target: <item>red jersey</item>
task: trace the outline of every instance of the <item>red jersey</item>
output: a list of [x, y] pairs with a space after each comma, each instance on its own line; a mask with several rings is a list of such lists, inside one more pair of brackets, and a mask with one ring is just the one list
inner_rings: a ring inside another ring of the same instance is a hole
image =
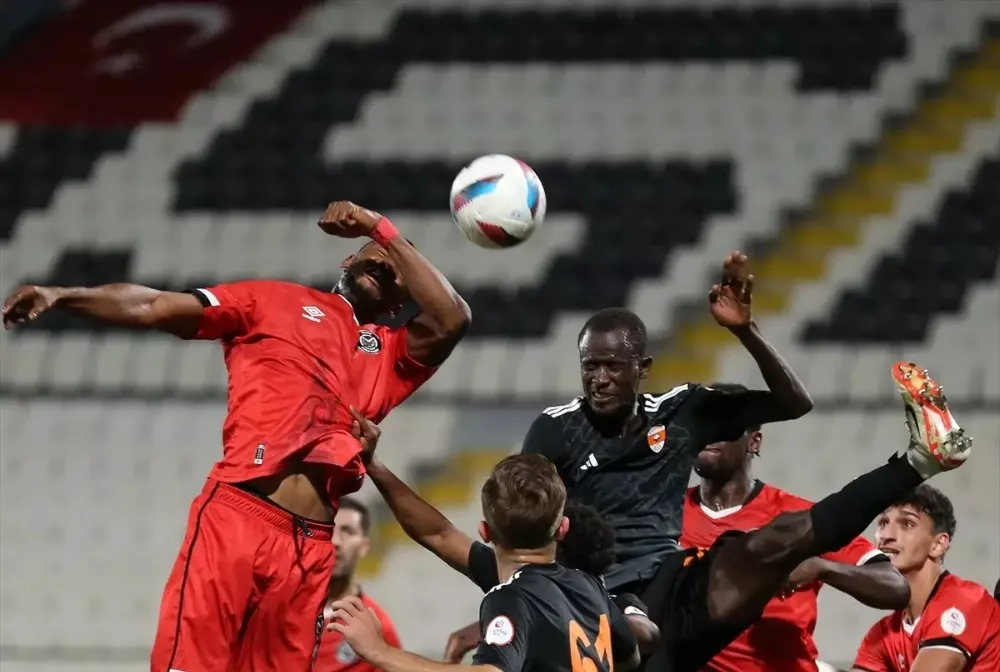
[[281, 472], [291, 456], [300, 454], [305, 461], [332, 465], [327, 491], [332, 501], [359, 488], [365, 471], [359, 457], [360, 445], [351, 435], [352, 418], [347, 407], [351, 405], [377, 422], [428, 379], [434, 370], [412, 360], [406, 353], [406, 328], [361, 327], [348, 300], [338, 294], [284, 282], [251, 279], [192, 291], [204, 305], [202, 321], [194, 339], [221, 339], [229, 378], [227, 416], [223, 426], [224, 456], [214, 467], [209, 477], [232, 484]]
[[[343, 638], [341, 634], [335, 631], [325, 630], [321, 638], [319, 649], [312, 672], [373, 672], [377, 669], [358, 657], [351, 647]], [[363, 603], [374, 611], [382, 627], [384, 637], [387, 643], [393, 647], [400, 648], [401, 644], [398, 634], [392, 622], [384, 610], [363, 592], [360, 596]], [[330, 614], [326, 615], [328, 622]]]
[[[817, 597], [822, 584], [818, 583], [799, 590], [784, 599], [773, 598], [767, 605], [759, 621], [745, 631], [724, 650], [715, 656], [703, 669], [714, 672], [815, 672], [818, 653], [813, 637], [817, 619]], [[758, 482], [745, 504], [720, 511], [714, 511], [701, 505], [698, 487], [690, 488], [685, 499], [681, 544], [685, 547], [710, 547], [723, 532], [734, 530], [746, 532], [761, 528], [783, 512], [809, 509], [813, 503], [778, 488]], [[834, 562], [862, 565], [876, 558], [886, 559], [884, 555], [863, 537], [858, 537], [842, 550], [822, 556]]]
[[870, 672], [906, 672], [911, 666], [919, 651], [924, 648], [945, 648], [961, 653], [967, 660], [965, 671], [970, 672], [995, 672], [1000, 669], [1000, 607], [983, 586], [943, 571], [919, 618], [913, 623], [908, 622], [905, 610], [897, 611], [877, 622], [866, 635], [857, 654], [853, 667]]

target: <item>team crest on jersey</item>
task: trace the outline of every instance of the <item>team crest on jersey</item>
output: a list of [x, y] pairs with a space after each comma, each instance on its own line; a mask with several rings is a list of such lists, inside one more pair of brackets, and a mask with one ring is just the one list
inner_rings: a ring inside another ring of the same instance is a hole
[[367, 330], [361, 330], [359, 333], [359, 337], [358, 348], [362, 351], [368, 354], [376, 354], [380, 352], [381, 348], [381, 344], [377, 335], [371, 331]]
[[338, 647], [335, 655], [338, 662], [342, 664], [352, 664], [358, 661], [359, 657], [348, 643], [349, 642], [343, 641]]
[[664, 447], [666, 439], [666, 427], [662, 425], [657, 425], [650, 428], [647, 434], [647, 441], [650, 448], [654, 453], [659, 453]]
[[941, 629], [946, 633], [957, 636], [963, 633], [966, 627], [966, 620], [963, 613], [956, 608], [952, 607], [945, 611], [942, 615], [940, 621]]

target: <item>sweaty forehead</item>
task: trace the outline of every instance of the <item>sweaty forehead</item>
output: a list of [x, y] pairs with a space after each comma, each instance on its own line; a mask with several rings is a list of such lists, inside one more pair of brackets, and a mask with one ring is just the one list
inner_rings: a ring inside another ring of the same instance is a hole
[[627, 358], [633, 353], [633, 345], [625, 332], [620, 330], [604, 331], [588, 331], [583, 334], [580, 340], [579, 346], [581, 358]]

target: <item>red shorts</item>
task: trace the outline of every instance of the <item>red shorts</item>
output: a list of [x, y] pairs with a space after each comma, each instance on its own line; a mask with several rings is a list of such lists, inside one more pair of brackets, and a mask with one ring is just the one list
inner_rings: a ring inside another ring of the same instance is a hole
[[322, 634], [323, 609], [334, 562], [331, 525], [301, 519], [269, 502], [233, 486], [210, 479], [191, 505], [184, 541], [171, 572], [163, 594], [157, 632], [151, 656], [151, 672], [309, 671]]

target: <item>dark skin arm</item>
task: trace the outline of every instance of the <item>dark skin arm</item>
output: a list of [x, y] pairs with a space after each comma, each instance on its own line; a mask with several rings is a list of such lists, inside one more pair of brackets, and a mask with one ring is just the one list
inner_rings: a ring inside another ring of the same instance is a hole
[[747, 426], [796, 419], [813, 409], [813, 402], [804, 385], [791, 368], [763, 336], [757, 324], [753, 321], [751, 308], [754, 277], [748, 271], [747, 256], [735, 250], [725, 259], [721, 283], [713, 286], [709, 295], [710, 311], [718, 324], [729, 329], [740, 341], [757, 363], [769, 390], [741, 395], [739, 403], [732, 408], [738, 422]]
[[117, 283], [94, 287], [46, 287], [29, 285], [18, 287], [6, 300], [3, 307], [3, 325], [8, 330], [21, 324], [32, 321], [47, 310], [56, 309], [72, 311], [116, 326], [161, 331], [185, 338], [193, 337], [201, 324], [203, 306], [194, 295], [163, 291], [128, 283]]
[[351, 407], [350, 411], [354, 419], [354, 433], [362, 445], [362, 460], [367, 462], [367, 474], [377, 488], [399, 523], [409, 537], [439, 557], [459, 572], [468, 575], [468, 562], [473, 540], [454, 526], [445, 516], [423, 499], [375, 457], [374, 452], [381, 432], [380, 428]]
[[[396, 236], [385, 248], [389, 259], [400, 274], [410, 295], [420, 308], [420, 314], [409, 323], [407, 338], [408, 353], [415, 361], [430, 367], [436, 367], [443, 363], [467, 331], [471, 322], [471, 311], [466, 303], [434, 265], [402, 236]], [[380, 214], [348, 202], [341, 201], [330, 204], [319, 223], [324, 232], [344, 238], [371, 236], [382, 218]]]
[[868, 607], [884, 610], [895, 610], [905, 608], [910, 601], [910, 590], [909, 585], [899, 571], [889, 562], [877, 562], [859, 566], [835, 562], [817, 557], [810, 559], [799, 565], [789, 577], [787, 590], [791, 591], [818, 581], [844, 592]]

